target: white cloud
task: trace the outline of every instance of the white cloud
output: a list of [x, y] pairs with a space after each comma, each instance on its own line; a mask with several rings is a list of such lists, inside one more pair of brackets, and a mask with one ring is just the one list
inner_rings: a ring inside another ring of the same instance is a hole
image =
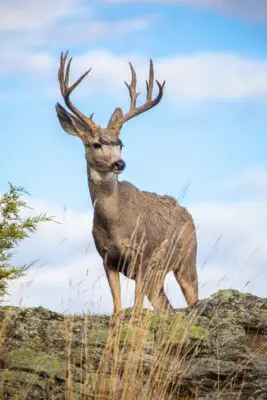
[[[253, 98], [267, 93], [267, 61], [253, 60], [230, 53], [196, 53], [186, 56], [176, 56], [154, 60], [156, 78], [160, 81], [166, 80], [166, 86], [165, 93], [174, 101], [186, 100], [201, 100], [232, 99]], [[139, 86], [143, 92], [145, 88], [145, 81], [148, 75], [148, 60], [137, 54], [128, 54], [118, 55], [107, 51], [93, 51], [75, 58], [73, 65], [73, 74], [79, 75], [90, 66], [94, 67], [90, 76], [90, 87], [92, 91], [94, 87], [98, 90], [104, 89], [107, 93], [108, 90], [117, 91], [124, 88], [123, 80], [130, 80], [130, 73], [128, 63], [130, 59], [133, 63], [137, 72]], [[79, 87], [78, 91], [84, 91]], [[127, 96], [127, 90], [124, 95]]]
[[98, 40], [107, 39], [148, 29], [154, 21], [154, 15], [108, 20], [95, 17], [93, 7], [87, 4], [85, 0], [63, 0], [39, 2], [34, 0], [12, 0], [8, 2], [0, 2], [1, 23], [0, 28], [1, 37], [0, 50], [0, 74], [13, 74], [22, 75], [26, 73], [49, 73], [56, 70], [56, 64], [51, 55], [55, 52], [59, 52], [67, 46], [82, 45], [90, 46]]
[[129, 3], [144, 3], [177, 5], [181, 5], [197, 7], [201, 7], [215, 10], [221, 12], [251, 20], [262, 21], [267, 21], [267, 4], [265, 0], [198, 0], [102, 0], [103, 2], [108, 3], [116, 4]]
[[37, 2], [33, 0], [12, 0], [7, 3], [0, 3], [1, 26], [0, 27], [1, 36], [4, 40], [2, 44], [3, 48], [9, 49], [11, 45], [16, 47], [20, 46], [27, 47], [37, 46], [38, 47], [45, 45], [50, 48], [54, 48], [61, 45], [76, 43], [80, 45], [84, 43], [88, 44], [98, 39], [107, 38], [140, 30], [147, 29], [153, 23], [154, 19], [153, 15], [130, 18], [110, 20], [106, 19], [99, 19], [95, 17], [93, 7], [89, 5], [83, 0], [58, 0], [55, 2], [51, 0], [44, 2]]
[[[267, 61], [255, 60], [229, 53], [194, 53], [186, 56], [181, 55], [154, 59], [155, 78], [162, 82], [166, 79], [165, 96], [173, 102], [186, 101], [201, 101], [253, 99], [267, 95]], [[130, 81], [130, 72], [128, 61], [132, 61], [136, 69], [138, 80], [138, 85], [141, 92], [140, 101], [144, 100], [145, 88], [145, 82], [148, 76], [149, 60], [138, 54], [132, 53], [116, 54], [106, 50], [94, 50], [75, 57], [72, 64], [71, 79], [75, 79], [91, 66], [92, 70], [89, 76], [76, 90], [74, 96], [87, 97], [105, 94], [111, 96], [123, 104], [128, 104], [128, 93], [123, 81]], [[39, 83], [44, 95], [55, 98], [59, 92], [56, 76], [59, 63], [59, 56], [57, 59], [43, 52], [35, 52], [25, 57], [21, 52], [7, 51], [2, 55], [6, 62], [0, 62], [0, 73], [9, 74], [17, 74], [46, 75], [46, 80]]]
[[[40, 83], [40, 89], [45, 93], [57, 94], [59, 88], [55, 87], [58, 64], [58, 59], [50, 55], [62, 48], [80, 45], [91, 45], [99, 39], [110, 38], [114, 36], [121, 36], [148, 29], [155, 21], [156, 15], [147, 15], [115, 20], [105, 20], [97, 19], [92, 6], [86, 5], [84, 0], [75, 1], [71, 0], [58, 0], [55, 5], [52, 0], [42, 3], [31, 0], [13, 0], [7, 3], [0, 2], [1, 25], [0, 29], [2, 40], [0, 47], [0, 74], [16, 76], [23, 79], [26, 74], [46, 76], [46, 80]], [[267, 61], [254, 60], [231, 53], [199, 52], [193, 54], [159, 58], [155, 60], [156, 77], [160, 80], [167, 80], [166, 93], [173, 100], [201, 100], [253, 98], [267, 93]], [[97, 49], [76, 57], [73, 63], [73, 72], [79, 73], [89, 66], [94, 66], [90, 79], [90, 87], [94, 92], [104, 90], [109, 91], [116, 96], [124, 89], [123, 81], [129, 77], [128, 61], [132, 60], [136, 66], [141, 90], [145, 87], [144, 83], [147, 78], [148, 70], [148, 60], [138, 54], [129, 53], [119, 54]], [[125, 91], [125, 104], [128, 99]]]
[[[63, 224], [43, 224], [37, 234], [22, 245], [16, 257], [17, 261], [24, 263], [39, 258], [38, 264], [28, 272], [27, 276], [10, 285], [11, 301], [12, 305], [21, 303], [26, 306], [42, 306], [62, 311], [66, 310], [78, 312], [89, 308], [93, 312], [107, 313], [112, 311], [112, 299], [102, 265], [102, 261], [96, 251], [91, 234], [92, 220], [92, 211], [81, 213], [56, 208], [34, 200], [33, 205], [36, 212], [45, 210], [52, 215], [58, 215]], [[236, 288], [240, 290], [250, 291], [259, 296], [267, 296], [266, 287], [267, 227], [267, 201], [244, 201], [235, 203], [205, 203], [193, 205], [190, 209], [198, 226], [199, 247], [198, 260], [198, 267], [201, 299], [222, 288]], [[186, 305], [180, 290], [171, 273], [166, 280], [165, 286], [169, 297], [175, 307]], [[123, 306], [130, 306], [133, 300], [134, 288], [134, 283], [122, 277], [123, 289]]]
[[169, 79], [169, 85], [172, 91], [172, 96], [177, 98], [206, 99], [236, 99], [257, 96], [267, 92], [267, 62], [263, 61], [251, 60], [244, 57], [229, 53], [198, 53], [191, 56], [170, 58], [161, 62], [159, 66], [161, 76], [166, 75], [166, 79]]
[[267, 193], [267, 169], [262, 166], [257, 166], [247, 170], [240, 174], [231, 178], [225, 185], [225, 189], [230, 189], [241, 194], [245, 193], [249, 196], [258, 197], [256, 198], [266, 199]]
[[116, 21], [100, 20], [80, 21], [75, 26], [71, 25], [61, 27], [58, 31], [57, 42], [60, 43], [68, 43], [68, 45], [79, 44], [80, 46], [84, 44], [88, 46], [95, 42], [96, 40], [112, 38], [130, 34], [135, 32], [147, 30], [155, 20], [155, 16], [143, 16], [141, 17], [120, 19]]
[[0, 32], [20, 32], [39, 31], [42, 29], [49, 29], [55, 23], [63, 18], [72, 17], [80, 11], [81, 12], [82, 1], [68, 0], [57, 0], [56, 2], [52, 0], [46, 0], [46, 2], [37, 2], [34, 0], [11, 0], [8, 2], [0, 2], [0, 9], [1, 21]]
[[56, 70], [56, 63], [54, 58], [50, 55], [44, 52], [40, 52], [28, 53], [26, 57], [21, 51], [13, 51], [8, 49], [7, 51], [2, 51], [0, 58], [0, 74], [10, 75], [11, 74], [29, 74], [33, 73], [37, 75], [48, 75], [52, 70]]

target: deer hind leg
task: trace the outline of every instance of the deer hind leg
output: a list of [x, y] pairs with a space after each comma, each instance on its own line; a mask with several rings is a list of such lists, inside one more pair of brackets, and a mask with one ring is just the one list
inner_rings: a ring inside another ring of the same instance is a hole
[[189, 306], [193, 306], [198, 300], [198, 282], [196, 266], [196, 250], [191, 252], [191, 253], [183, 263], [181, 263], [178, 269], [173, 271], [176, 279], [180, 286], [184, 296]]
[[141, 309], [143, 306], [145, 293], [144, 292], [144, 277], [141, 268], [137, 271], [137, 274], [135, 280], [135, 294], [134, 307], [137, 308]]
[[173, 308], [165, 293], [164, 288], [164, 281], [165, 275], [163, 278], [162, 273], [158, 274], [154, 274], [152, 281], [148, 282], [146, 286], [146, 294], [148, 299], [155, 310], [160, 312], [167, 313], [173, 310]]

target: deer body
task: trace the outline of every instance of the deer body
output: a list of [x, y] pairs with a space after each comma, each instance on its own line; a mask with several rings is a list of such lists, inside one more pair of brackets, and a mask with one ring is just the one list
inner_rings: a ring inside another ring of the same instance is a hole
[[[114, 269], [124, 274], [127, 278], [136, 278], [136, 268], [130, 266], [135, 255], [136, 249], [143, 252], [143, 261], [141, 267], [145, 268], [149, 263], [153, 254], [169, 236], [170, 242], [176, 234], [177, 242], [175, 249], [170, 258], [168, 271], [178, 267], [178, 261], [183, 258], [186, 259], [188, 251], [188, 236], [194, 227], [192, 219], [190, 215], [185, 208], [180, 206], [174, 199], [168, 196], [160, 196], [152, 193], [141, 191], [130, 183], [123, 181], [119, 182], [114, 177], [113, 191], [106, 196], [105, 189], [102, 191], [100, 196], [95, 205], [93, 228], [93, 235], [97, 249], [103, 259], [106, 255], [109, 264]], [[189, 232], [186, 234], [181, 234], [182, 229]], [[143, 237], [143, 244], [139, 250], [138, 246], [142, 241]], [[195, 241], [195, 235], [189, 239]], [[134, 237], [131, 241], [131, 239], [134, 231]]]
[[97, 250], [102, 258], [113, 298], [115, 313], [121, 311], [121, 301], [119, 273], [135, 280], [136, 284], [135, 295], [135, 306], [142, 306], [144, 295], [146, 295], [154, 307], [162, 311], [166, 311], [172, 308], [164, 292], [164, 279], [167, 273], [172, 270], [179, 284], [188, 303], [192, 306], [198, 299], [198, 288], [196, 266], [196, 259], [197, 243], [194, 223], [189, 212], [170, 196], [160, 196], [154, 193], [142, 191], [126, 181], [118, 182], [118, 175], [125, 168], [125, 164], [121, 157], [122, 142], [119, 138], [120, 129], [123, 123], [134, 116], [151, 108], [159, 102], [162, 96], [164, 84], [159, 86], [159, 93], [156, 99], [152, 100], [153, 83], [154, 77], [153, 64], [150, 65], [150, 76], [147, 85], [147, 101], [144, 106], [136, 107], [136, 77], [135, 72], [131, 64], [132, 82], [128, 87], [131, 99], [131, 107], [128, 114], [123, 115], [121, 109], [116, 109], [112, 116], [106, 129], [102, 129], [93, 122], [91, 117], [86, 117], [71, 104], [69, 97], [71, 92], [88, 72], [69, 88], [68, 83], [70, 60], [65, 71], [66, 55], [61, 57], [59, 77], [62, 94], [67, 105], [74, 114], [70, 114], [61, 106], [57, 103], [57, 112], [62, 127], [69, 133], [80, 137], [85, 145], [89, 189], [94, 209], [93, 236]]

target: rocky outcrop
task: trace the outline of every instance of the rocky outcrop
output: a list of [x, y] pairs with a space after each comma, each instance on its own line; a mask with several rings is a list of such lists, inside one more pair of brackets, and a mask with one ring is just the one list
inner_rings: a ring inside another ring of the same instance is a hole
[[77, 399], [134, 399], [147, 400], [176, 399], [223, 400], [250, 399], [267, 399], [267, 300], [248, 294], [225, 290], [215, 294], [210, 298], [200, 301], [194, 309], [181, 309], [169, 316], [159, 314], [146, 310], [139, 314], [133, 310], [128, 310], [116, 319], [105, 316], [75, 316], [63, 315], [41, 308], [26, 309], [11, 307], [0, 307], [0, 399], [50, 400]]

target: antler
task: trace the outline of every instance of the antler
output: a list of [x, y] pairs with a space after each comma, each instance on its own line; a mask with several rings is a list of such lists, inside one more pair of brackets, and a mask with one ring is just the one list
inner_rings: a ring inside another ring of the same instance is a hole
[[60, 67], [58, 73], [58, 78], [59, 80], [61, 93], [67, 106], [73, 113], [75, 115], [83, 122], [89, 127], [92, 133], [96, 130], [98, 126], [92, 121], [93, 114], [89, 117], [86, 116], [74, 106], [70, 100], [70, 95], [73, 91], [79, 84], [90, 72], [91, 68], [88, 70], [69, 87], [69, 78], [70, 68], [72, 60], [72, 56], [69, 60], [66, 67], [66, 63], [68, 55], [68, 51], [64, 54], [62, 51], [60, 59]]
[[146, 102], [142, 105], [136, 108], [136, 102], [137, 98], [140, 93], [136, 91], [137, 81], [135, 69], [131, 63], [129, 63], [131, 71], [132, 77], [130, 86], [126, 81], [125, 83], [129, 91], [131, 101], [130, 108], [129, 112], [124, 115], [116, 120], [113, 127], [119, 130], [123, 124], [130, 119], [148, 110], [157, 105], [160, 101], [163, 95], [163, 90], [165, 85], [165, 81], [161, 84], [156, 80], [159, 90], [159, 92], [156, 98], [152, 99], [153, 92], [154, 78], [154, 69], [152, 60], [150, 60], [149, 82], [146, 81], [147, 94], [147, 98]]

